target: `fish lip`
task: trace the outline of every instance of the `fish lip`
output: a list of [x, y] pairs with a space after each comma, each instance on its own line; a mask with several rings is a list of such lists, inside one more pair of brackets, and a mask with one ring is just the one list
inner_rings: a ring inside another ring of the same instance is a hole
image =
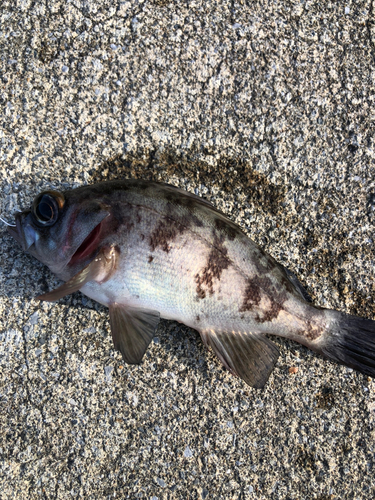
[[11, 226], [7, 226], [7, 230], [10, 235], [21, 245], [24, 251], [28, 250], [27, 249], [25, 243], [25, 239], [23, 235], [22, 226], [19, 214], [16, 214], [15, 219], [16, 227]]
[[16, 223], [17, 224], [16, 228], [9, 226], [6, 228], [8, 232], [18, 243], [22, 244], [22, 240], [18, 230], [18, 224]]

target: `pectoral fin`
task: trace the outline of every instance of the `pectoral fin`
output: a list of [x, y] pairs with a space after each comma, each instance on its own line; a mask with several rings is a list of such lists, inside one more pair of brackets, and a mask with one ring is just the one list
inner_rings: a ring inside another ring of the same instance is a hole
[[152, 339], [159, 322], [160, 316], [159, 312], [150, 310], [129, 308], [119, 304], [114, 303], [109, 306], [110, 319], [111, 329], [114, 346], [122, 355], [125, 362], [131, 364], [136, 364], [140, 363], [146, 350]]
[[36, 300], [55, 301], [63, 297], [79, 290], [88, 282], [96, 280], [101, 283], [105, 282], [112, 274], [116, 266], [116, 252], [114, 248], [103, 248], [90, 264], [88, 265], [64, 284], [52, 291], [38, 296]]
[[249, 385], [255, 388], [262, 388], [265, 384], [277, 361], [279, 354], [277, 347], [267, 338], [261, 335], [249, 333], [215, 332], [212, 329], [201, 333], [202, 338], [206, 346], [210, 346], [223, 364], [232, 374], [236, 375], [242, 379]]

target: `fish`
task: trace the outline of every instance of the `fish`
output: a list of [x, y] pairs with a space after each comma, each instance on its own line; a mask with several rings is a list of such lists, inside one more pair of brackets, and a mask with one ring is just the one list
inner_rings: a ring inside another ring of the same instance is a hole
[[44, 191], [37, 195], [31, 208], [15, 215], [15, 226], [8, 226], [7, 230], [23, 249], [47, 266], [64, 283], [55, 289], [38, 296], [38, 300], [55, 301], [77, 290], [108, 308], [113, 343], [127, 364], [139, 364], [155, 334], [160, 318], [178, 321], [198, 331], [205, 346], [211, 348], [225, 367], [251, 387], [263, 388], [277, 362], [279, 350], [268, 336], [275, 335], [296, 341], [323, 356], [375, 378], [375, 321], [314, 305], [295, 275], [280, 264], [245, 234], [240, 227], [204, 199], [168, 184], [136, 179], [128, 179], [88, 185], [65, 191]]

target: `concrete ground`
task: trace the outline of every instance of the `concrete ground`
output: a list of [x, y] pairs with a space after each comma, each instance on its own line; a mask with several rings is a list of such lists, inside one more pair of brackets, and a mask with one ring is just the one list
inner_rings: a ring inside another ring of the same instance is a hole
[[[316, 304], [375, 319], [374, 240], [375, 218], [375, 22], [373, 1], [320, 2], [307, 0], [262, 1], [74, 0], [2, 0], [0, 7], [0, 215], [11, 223], [14, 211], [28, 207], [36, 193], [51, 186], [60, 189], [108, 179], [132, 177], [161, 180], [208, 198], [302, 281]], [[198, 333], [180, 324], [163, 320], [141, 366], [126, 366], [111, 344], [107, 309], [77, 293], [54, 304], [36, 302], [35, 296], [58, 283], [45, 266], [22, 252], [0, 223], [1, 238], [0, 259], [0, 499], [141, 498], [152, 500], [181, 499], [369, 499], [375, 497], [375, 384], [370, 378], [326, 360], [294, 343], [275, 338], [282, 355], [264, 390], [253, 390], [224, 370], [215, 357], [204, 349]]]

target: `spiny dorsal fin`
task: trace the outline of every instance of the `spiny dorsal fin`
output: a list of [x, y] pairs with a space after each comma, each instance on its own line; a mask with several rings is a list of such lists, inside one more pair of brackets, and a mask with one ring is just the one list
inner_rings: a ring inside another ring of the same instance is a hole
[[210, 346], [223, 364], [232, 374], [236, 375], [242, 379], [249, 385], [255, 388], [263, 388], [277, 361], [279, 354], [277, 347], [267, 338], [259, 334], [247, 333], [217, 332], [209, 330], [201, 333], [202, 338], [206, 346]]
[[112, 336], [115, 349], [121, 352], [124, 361], [130, 364], [136, 364], [140, 363], [146, 350], [152, 339], [159, 322], [160, 316], [159, 312], [150, 310], [131, 308], [115, 303], [109, 306], [110, 320]]

